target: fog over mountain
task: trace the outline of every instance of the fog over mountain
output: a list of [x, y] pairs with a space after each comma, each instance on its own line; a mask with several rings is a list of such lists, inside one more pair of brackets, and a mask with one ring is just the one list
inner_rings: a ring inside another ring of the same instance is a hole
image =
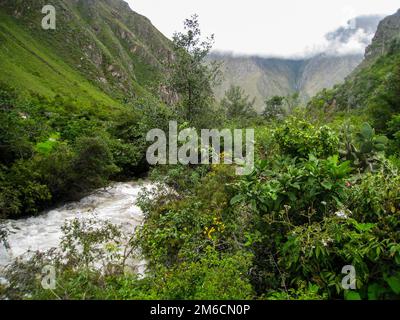
[[340, 27], [333, 31], [326, 34], [325, 38], [326, 42], [322, 45], [307, 48], [301, 56], [295, 56], [291, 58], [235, 55], [234, 53], [214, 52], [209, 59], [221, 62], [224, 79], [221, 84], [216, 90], [216, 95], [220, 100], [228, 88], [232, 85], [240, 86], [251, 96], [256, 98], [256, 111], [262, 111], [265, 99], [276, 95], [284, 96], [299, 92], [302, 100], [306, 101], [322, 89], [331, 87], [342, 82], [362, 61], [366, 47], [370, 44], [379, 24], [383, 17], [379, 15], [371, 15], [367, 16], [360, 16], [348, 21], [346, 25]]
[[327, 45], [324, 51], [330, 54], [342, 55], [345, 54], [364, 54], [365, 48], [370, 44], [380, 21], [385, 17], [381, 15], [371, 15], [369, 16], [360, 16], [348, 21], [347, 26], [342, 26], [326, 35]]

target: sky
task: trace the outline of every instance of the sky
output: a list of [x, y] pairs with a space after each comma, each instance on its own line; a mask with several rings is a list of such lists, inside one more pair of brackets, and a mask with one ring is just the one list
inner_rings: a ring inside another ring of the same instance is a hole
[[[328, 44], [325, 35], [341, 26], [345, 26], [349, 20], [359, 15], [378, 14], [388, 15], [396, 12], [400, 7], [400, 0], [125, 0], [133, 10], [149, 18], [152, 22], [164, 35], [171, 38], [174, 32], [183, 30], [183, 20], [194, 14], [198, 14], [203, 35], [215, 34], [216, 40], [214, 49], [220, 51], [251, 55], [276, 56], [302, 56], [323, 50]], [[363, 50], [354, 38], [350, 50]]]

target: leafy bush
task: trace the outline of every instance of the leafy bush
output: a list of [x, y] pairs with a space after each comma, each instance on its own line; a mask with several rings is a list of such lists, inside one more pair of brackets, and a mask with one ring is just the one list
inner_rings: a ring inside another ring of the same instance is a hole
[[284, 107], [284, 103], [285, 97], [275, 96], [265, 101], [266, 106], [263, 112], [263, 116], [267, 119], [270, 120], [275, 120], [283, 117], [286, 111], [285, 111]]
[[[237, 184], [238, 194], [232, 198], [231, 203], [253, 213], [253, 220], [249, 226], [247, 244], [255, 253], [255, 257], [252, 276], [254, 286], [259, 294], [267, 292], [266, 297], [274, 299], [300, 299], [303, 295], [308, 298], [337, 297], [367, 299], [398, 298], [397, 275], [398, 264], [400, 260], [398, 241], [400, 199], [398, 187], [398, 171], [387, 162], [379, 171], [361, 176], [351, 176], [348, 162], [339, 165], [337, 156], [326, 160], [311, 158], [308, 162], [295, 160], [283, 161], [270, 165], [265, 161], [259, 163], [254, 173]], [[357, 274], [357, 291], [347, 292], [341, 286], [341, 268], [347, 265], [355, 266]], [[309, 297], [306, 288], [313, 288], [312, 293]]]
[[230, 227], [235, 218], [228, 212], [224, 212], [228, 204], [228, 195], [223, 183], [235, 179], [233, 167], [221, 165], [214, 167], [210, 173], [203, 177], [197, 176], [197, 182], [191, 188], [191, 192], [185, 192], [179, 187], [175, 189], [165, 189], [165, 186], [155, 193], [145, 194], [140, 204], [147, 217], [147, 222], [141, 229], [139, 233], [140, 245], [146, 257], [153, 263], [158, 263], [163, 265], [170, 266], [179, 261], [191, 260], [203, 251], [204, 247], [212, 244], [218, 246], [231, 240], [230, 233], [234, 231]]
[[36, 169], [34, 161], [23, 161], [21, 160], [14, 163], [14, 165], [9, 169], [4, 169], [0, 172], [0, 217], [15, 217], [22, 213], [33, 215], [38, 213], [51, 199], [51, 194], [47, 186], [41, 182], [40, 175]]
[[104, 186], [110, 176], [118, 171], [118, 169], [114, 163], [112, 154], [107, 144], [100, 138], [83, 137], [78, 140], [77, 139], [76, 148], [77, 157], [73, 161], [73, 186], [82, 191], [85, 192], [93, 188]]
[[353, 165], [357, 166], [363, 171], [375, 171], [379, 166], [382, 158], [381, 156], [384, 150], [385, 151], [389, 141], [386, 136], [379, 136], [375, 134], [375, 130], [371, 127], [369, 123], [364, 123], [356, 134], [355, 140], [352, 136], [351, 129], [349, 126], [345, 126], [342, 134], [340, 154], [347, 160], [352, 161]]
[[339, 138], [335, 132], [327, 126], [323, 126], [319, 128], [315, 128], [310, 122], [292, 117], [285, 121], [283, 125], [277, 128], [275, 134], [276, 143], [281, 147], [282, 152], [293, 157], [308, 158], [309, 154], [313, 154], [318, 157], [327, 157], [338, 153]]
[[[346, 192], [346, 179], [350, 171], [349, 162], [340, 163], [337, 156], [331, 157], [326, 160], [320, 160], [311, 155], [308, 161], [299, 161], [295, 159], [286, 158], [278, 159], [272, 164], [265, 160], [258, 163], [254, 172], [238, 185], [238, 194], [232, 200], [233, 204], [244, 201], [249, 204], [254, 211], [260, 213], [279, 213], [284, 209], [289, 213], [296, 213], [299, 219], [303, 213], [308, 220], [307, 214], [311, 215], [316, 214], [320, 215], [326, 213], [340, 205], [345, 198]], [[297, 224], [293, 220], [292, 223]]]

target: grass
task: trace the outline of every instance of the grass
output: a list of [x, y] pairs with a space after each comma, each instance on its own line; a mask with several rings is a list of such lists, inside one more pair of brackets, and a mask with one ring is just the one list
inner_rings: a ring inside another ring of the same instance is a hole
[[120, 103], [109, 96], [91, 83], [61, 60], [51, 49], [36, 41], [8, 16], [0, 13], [0, 81], [4, 82], [22, 91], [27, 91], [34, 92], [49, 98], [54, 98], [57, 94], [66, 97], [76, 100], [85, 105], [96, 103], [113, 107], [117, 107]]

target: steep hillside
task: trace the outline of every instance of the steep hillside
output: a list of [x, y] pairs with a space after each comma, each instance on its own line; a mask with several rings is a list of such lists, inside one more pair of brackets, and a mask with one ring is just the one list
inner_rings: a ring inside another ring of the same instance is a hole
[[50, 3], [56, 8], [56, 30], [46, 30], [42, 29], [42, 8], [48, 2], [41, 0], [0, 0], [0, 218], [35, 214], [60, 202], [78, 199], [92, 190], [106, 185], [113, 179], [125, 179], [142, 174], [148, 170], [148, 164], [146, 160], [147, 132], [166, 123], [170, 110], [159, 99], [160, 88], [159, 81], [164, 70], [164, 63], [172, 58], [169, 41], [153, 27], [149, 20], [133, 12], [123, 0], [55, 0]]
[[[346, 111], [356, 115], [361, 115], [368, 120], [377, 131], [385, 134], [394, 139], [398, 139], [400, 135], [400, 30], [400, 11], [395, 14], [384, 19], [379, 25], [378, 30], [371, 44], [366, 50], [365, 59], [360, 65], [346, 80], [344, 84], [337, 86], [331, 90], [325, 90], [316, 95], [310, 102], [308, 107], [312, 110], [322, 110], [325, 114], [326, 110]], [[394, 143], [400, 145], [398, 141]]]
[[299, 82], [298, 89], [304, 99], [307, 100], [312, 97], [323, 88], [331, 88], [335, 85], [341, 83], [349, 73], [353, 71], [355, 67], [359, 64], [362, 58], [360, 55], [333, 56], [325, 55], [318, 55], [304, 62], [303, 68]]
[[55, 0], [51, 3], [56, 9], [56, 30], [42, 30], [41, 21], [44, 16], [41, 12], [42, 7], [48, 3], [43, 0], [0, 0], [0, 41], [1, 51], [0, 68], [5, 71], [0, 74], [0, 81], [47, 95], [63, 94], [84, 97], [86, 92], [88, 97], [107, 101], [105, 94], [116, 100], [124, 100], [146, 93], [146, 87], [156, 80], [162, 69], [162, 64], [171, 57], [170, 43], [158, 30], [154, 28], [148, 19], [132, 11], [123, 0]]

